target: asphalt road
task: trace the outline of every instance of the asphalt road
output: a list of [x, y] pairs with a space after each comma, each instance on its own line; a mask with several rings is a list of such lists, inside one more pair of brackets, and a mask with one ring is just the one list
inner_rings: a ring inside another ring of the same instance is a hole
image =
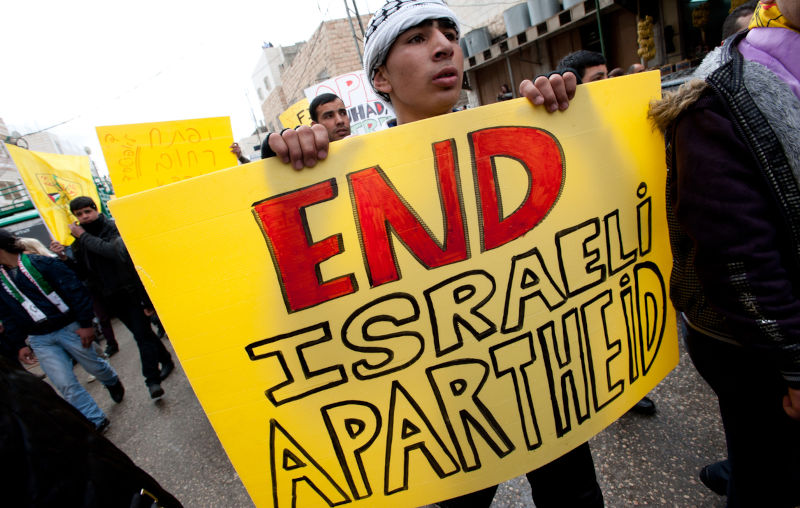
[[[702, 465], [725, 458], [724, 438], [715, 398], [682, 350], [680, 365], [649, 395], [657, 404], [658, 414], [648, 417], [628, 413], [590, 441], [598, 476], [607, 507], [649, 506], [662, 507], [723, 507], [725, 499], [706, 489], [696, 477]], [[162, 384], [167, 394], [157, 402], [151, 401], [141, 375], [138, 353], [130, 333], [116, 320], [114, 326], [122, 350], [111, 359], [126, 388], [125, 400], [115, 405], [100, 382], [87, 382], [88, 374], [77, 366], [75, 372], [113, 423], [105, 435], [155, 478], [187, 507], [247, 507], [253, 504], [218, 440], [179, 364], [173, 374]], [[492, 504], [494, 508], [532, 507], [528, 482], [523, 476], [502, 484]], [[173, 351], [167, 339], [166, 346]]]

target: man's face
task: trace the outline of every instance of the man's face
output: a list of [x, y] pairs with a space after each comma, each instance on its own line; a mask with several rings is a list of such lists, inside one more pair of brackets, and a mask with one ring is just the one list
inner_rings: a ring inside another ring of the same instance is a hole
[[582, 78], [582, 82], [585, 83], [606, 79], [608, 76], [607, 66], [603, 64], [603, 65], [590, 66], [585, 68], [584, 73]]
[[374, 79], [377, 90], [389, 94], [399, 124], [436, 116], [450, 112], [459, 99], [463, 74], [463, 54], [458, 42], [458, 33], [449, 23], [436, 20], [429, 20], [400, 34], [393, 44], [388, 54], [385, 64], [379, 67]]
[[85, 207], [73, 211], [73, 215], [75, 216], [80, 224], [88, 224], [96, 220], [99, 215], [98, 211], [90, 207]]
[[327, 129], [329, 141], [336, 141], [345, 138], [351, 134], [350, 127], [350, 120], [344, 104], [342, 100], [338, 98], [330, 102], [321, 105], [317, 107], [317, 113], [318, 123], [322, 125]]

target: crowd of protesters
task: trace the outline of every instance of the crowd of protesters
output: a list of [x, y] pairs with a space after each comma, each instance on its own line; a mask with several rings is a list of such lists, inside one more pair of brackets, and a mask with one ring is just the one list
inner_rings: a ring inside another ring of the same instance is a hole
[[[702, 470], [700, 477], [707, 486], [727, 497], [728, 506], [800, 506], [800, 318], [800, 58], [800, 0], [750, 2], [732, 11], [724, 26], [725, 43], [708, 55], [689, 83], [651, 105], [650, 117], [666, 138], [668, 221], [674, 264], [669, 285], [691, 360], [718, 397], [729, 457]], [[38, 360], [48, 378], [74, 409], [64, 410], [72, 425], [88, 422], [101, 433], [110, 422], [73, 374], [73, 360], [97, 378], [117, 403], [125, 396], [121, 380], [106, 358], [91, 346], [95, 335], [92, 319], [118, 316], [137, 340], [146, 385], [153, 399], [165, 395], [161, 383], [174, 368], [173, 360], [150, 326], [153, 309], [112, 220], [98, 213], [96, 204], [83, 196], [70, 205], [78, 223], [71, 227], [75, 242], [70, 249], [54, 241], [50, 246], [54, 256], [0, 229], [0, 311], [3, 359], [0, 392], [6, 404], [5, 381], [19, 378], [13, 366]], [[393, 106], [396, 126], [451, 113], [459, 99], [463, 75], [462, 29], [456, 16], [442, 0], [389, 0], [369, 22], [364, 48], [364, 70], [375, 93]], [[328, 156], [328, 145], [350, 135], [350, 122], [342, 99], [325, 93], [310, 102], [311, 125], [269, 134], [262, 146], [262, 158], [275, 157], [297, 169], [312, 167]], [[604, 504], [588, 443], [584, 443], [550, 463], [527, 474], [536, 507], [596, 507]], [[567, 110], [578, 85], [646, 70], [641, 63], [610, 70], [602, 54], [581, 50], [564, 56], [553, 73], [519, 83], [519, 95], [552, 114]], [[497, 486], [438, 503], [443, 507], [489, 507]], [[153, 479], [131, 467], [132, 484], [150, 485]], [[655, 415], [656, 407], [646, 396], [633, 410]], [[154, 484], [166, 506], [178, 503]], [[230, 149], [243, 164], [249, 162], [235, 143]], [[507, 100], [514, 96], [505, 84], [496, 99]], [[119, 347], [109, 341], [106, 351], [111, 356]], [[117, 453], [103, 444], [103, 453]]]
[[[700, 476], [707, 486], [728, 496], [728, 506], [798, 506], [800, 499], [800, 383], [800, 217], [800, 130], [800, 61], [796, 57], [800, 44], [800, 0], [778, 0], [740, 6], [728, 16], [724, 46], [711, 53], [692, 80], [675, 94], [652, 106], [653, 121], [667, 134], [670, 234], [675, 263], [671, 279], [672, 298], [681, 318], [691, 358], [718, 397], [728, 448], [728, 459], [704, 468]], [[458, 19], [440, 2], [391, 1], [371, 20], [365, 45], [365, 69], [376, 93], [393, 105], [399, 124], [448, 113], [456, 104], [462, 74]], [[587, 444], [528, 474], [536, 506], [599, 506], [603, 504]], [[520, 84], [520, 94], [552, 111], [567, 109], [576, 85], [624, 74], [620, 68], [609, 73], [601, 54], [582, 50], [565, 56], [555, 74]], [[310, 167], [327, 152], [328, 139], [312, 126], [268, 137], [270, 147], [295, 168]], [[439, 503], [443, 506], [489, 506], [495, 487]], [[627, 73], [643, 72], [642, 64], [633, 64]], [[498, 100], [508, 99], [508, 88], [502, 86]], [[656, 410], [646, 398], [638, 404]]]

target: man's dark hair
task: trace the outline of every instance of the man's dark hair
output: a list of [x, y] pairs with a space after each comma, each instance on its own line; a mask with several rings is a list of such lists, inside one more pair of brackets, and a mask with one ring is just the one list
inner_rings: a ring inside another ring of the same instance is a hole
[[739, 19], [745, 16], [752, 16], [758, 4], [758, 0], [751, 0], [739, 6], [729, 13], [722, 26], [722, 39], [725, 39], [739, 31], [737, 25]]
[[318, 122], [318, 117], [317, 110], [319, 106], [332, 102], [335, 100], [340, 99], [338, 96], [332, 93], [325, 93], [320, 95], [319, 95], [313, 99], [309, 106], [310, 117], [314, 122]]
[[20, 254], [24, 252], [24, 249], [17, 242], [18, 238], [11, 233], [4, 229], [0, 229], [0, 249], [1, 249], [13, 254]]
[[587, 67], [589, 67], [606, 64], [606, 58], [601, 54], [596, 52], [585, 50], [578, 50], [562, 58], [557, 65], [557, 71], [562, 71], [571, 69], [577, 72], [577, 77], [582, 80]]
[[86, 196], [80, 196], [73, 199], [70, 203], [70, 211], [74, 213], [77, 210], [89, 207], [97, 211], [97, 206], [95, 202], [90, 197]]

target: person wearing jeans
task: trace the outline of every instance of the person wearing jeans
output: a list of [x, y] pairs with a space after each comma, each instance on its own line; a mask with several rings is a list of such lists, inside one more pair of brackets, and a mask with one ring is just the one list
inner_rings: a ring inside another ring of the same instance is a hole
[[120, 383], [118, 375], [108, 361], [97, 355], [93, 347], [83, 347], [77, 331], [79, 327], [78, 322], [73, 322], [68, 325], [51, 333], [30, 336], [30, 345], [44, 371], [57, 389], [67, 401], [98, 427], [106, 420], [106, 416], [86, 390], [77, 379], [73, 371], [72, 359], [74, 358], [87, 372], [93, 375], [105, 386], [113, 386]]
[[[98, 430], [104, 430], [110, 423], [107, 417], [77, 379], [72, 370], [73, 359], [104, 384], [115, 402], [121, 402], [125, 391], [116, 372], [105, 359], [98, 357], [92, 345], [94, 337], [92, 304], [88, 291], [73, 272], [59, 260], [43, 256], [23, 254], [16, 237], [4, 230], [0, 230], [0, 319], [3, 323], [6, 346], [16, 351], [20, 361], [29, 364], [35, 363], [34, 352], [44, 371], [67, 401], [82, 413]], [[25, 344], [25, 339], [30, 336], [31, 347]]]

